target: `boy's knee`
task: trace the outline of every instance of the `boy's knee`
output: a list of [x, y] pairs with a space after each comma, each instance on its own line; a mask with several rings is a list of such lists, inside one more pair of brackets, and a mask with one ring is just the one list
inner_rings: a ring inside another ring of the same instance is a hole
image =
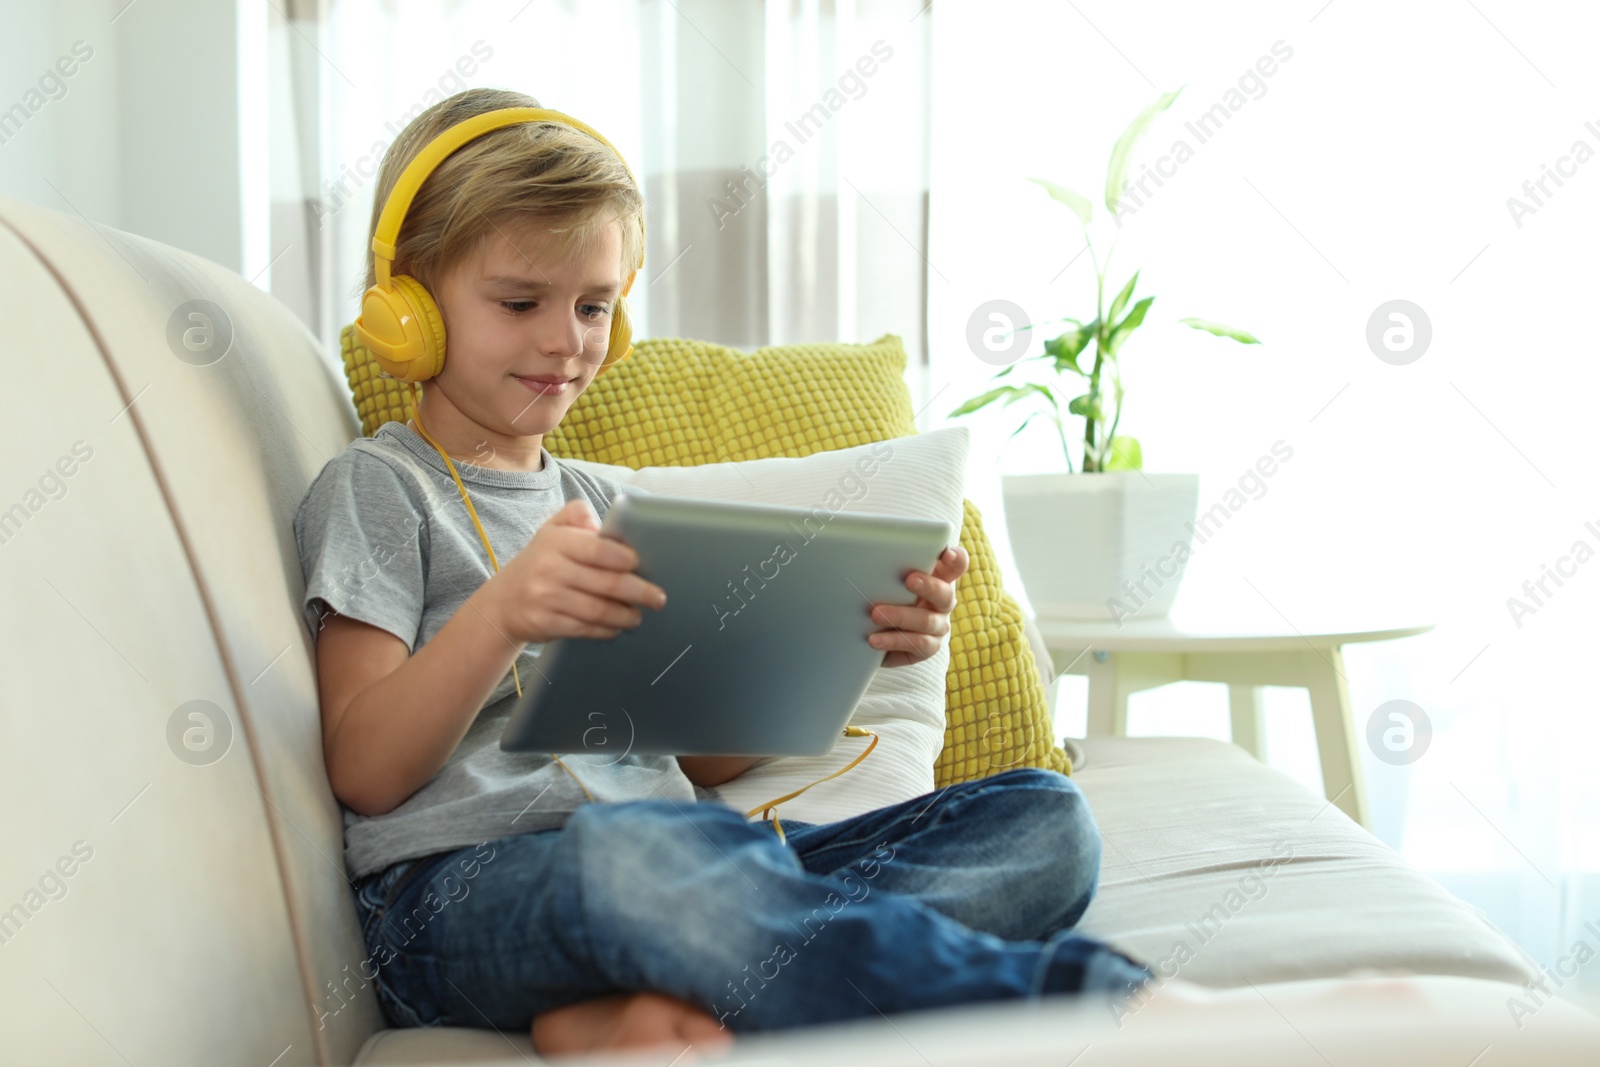
[[698, 805], [691, 808], [660, 800], [651, 799], [583, 804], [569, 815], [564, 830], [585, 851], [599, 858], [650, 857], [649, 863], [658, 858], [680, 856], [693, 849], [696, 839], [704, 844], [705, 836], [700, 825], [706, 821]]
[[1014, 859], [1017, 897], [1030, 901], [1030, 920], [1038, 925], [1010, 936], [1035, 937], [1078, 922], [1098, 888], [1102, 845], [1100, 835], [1087, 799], [1078, 784], [1058, 771], [1036, 768], [1014, 768], [993, 776], [965, 784], [950, 799], [962, 812], [962, 818], [1004, 839]]
[[726, 854], [747, 831], [737, 813], [720, 805], [705, 804], [684, 806], [657, 799], [582, 805], [571, 814], [563, 831], [568, 837], [587, 890], [626, 895], [636, 898], [647, 891], [652, 898], [669, 897], [672, 887], [705, 879], [711, 863], [727, 864]]
[[1037, 793], [1037, 802], [1043, 817], [1048, 819], [1051, 830], [1060, 837], [1063, 850], [1077, 853], [1082, 860], [1092, 859], [1097, 869], [1101, 847], [1100, 835], [1087, 799], [1078, 785], [1070, 778], [1053, 770], [1037, 770], [1029, 780], [1029, 787]]
[[1003, 782], [1012, 787], [1052, 790], [1064, 789], [1071, 792], [1079, 792], [1077, 785], [1070, 777], [1052, 769], [1035, 767], [1013, 767], [990, 777], [985, 781], [994, 782]]
[[573, 875], [577, 915], [610, 963], [635, 980], [663, 959], [718, 958], [746, 947], [738, 919], [760, 913], [760, 857], [752, 855], [751, 846], [762, 847], [761, 828], [747, 825], [740, 814], [722, 805], [677, 806], [663, 800], [585, 804], [571, 814], [563, 830], [569, 852], [564, 867]]
[[1016, 768], [994, 776], [986, 781], [1005, 784], [1006, 795], [1021, 801], [1013, 807], [1029, 816], [1048, 821], [1054, 829], [1084, 834], [1099, 841], [1089, 803], [1077, 783], [1067, 776], [1053, 770], [1040, 768]]
[[1005, 781], [1008, 794], [1018, 802], [1012, 806], [1031, 836], [1037, 835], [1040, 854], [1048, 855], [1060, 869], [1058, 875], [1065, 885], [1080, 882], [1090, 888], [1097, 879], [1102, 848], [1100, 835], [1087, 799], [1075, 781], [1054, 770], [1035, 768], [1017, 768], [996, 778]]

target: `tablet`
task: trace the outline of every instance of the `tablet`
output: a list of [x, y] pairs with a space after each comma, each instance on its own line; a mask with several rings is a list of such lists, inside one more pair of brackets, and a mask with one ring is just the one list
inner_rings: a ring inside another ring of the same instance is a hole
[[887, 652], [869, 645], [867, 635], [884, 627], [870, 618], [871, 603], [915, 604], [917, 598], [903, 584], [910, 570], [930, 572], [955, 535], [948, 521], [623, 492], [612, 503], [600, 531], [632, 546], [639, 555], [638, 575], [663, 587], [669, 599], [661, 610], [642, 607], [642, 623], [609, 639], [559, 638], [545, 644], [500, 740], [504, 750], [587, 754], [600, 761], [635, 754], [780, 756], [824, 754], [834, 745]]

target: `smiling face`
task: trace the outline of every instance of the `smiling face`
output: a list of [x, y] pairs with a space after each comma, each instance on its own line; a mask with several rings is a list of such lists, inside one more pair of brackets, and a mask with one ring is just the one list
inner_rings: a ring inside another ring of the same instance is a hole
[[598, 371], [606, 355], [614, 311], [621, 289], [621, 226], [613, 220], [600, 229], [589, 247], [563, 260], [542, 253], [547, 223], [525, 220], [492, 227], [474, 251], [443, 271], [431, 290], [446, 324], [446, 360], [440, 375], [425, 384], [421, 411], [426, 430], [449, 452], [482, 466], [538, 470], [542, 435], [555, 428]]

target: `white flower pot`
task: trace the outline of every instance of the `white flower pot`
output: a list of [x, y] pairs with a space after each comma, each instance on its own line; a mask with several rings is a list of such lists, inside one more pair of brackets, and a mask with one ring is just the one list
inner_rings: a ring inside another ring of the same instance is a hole
[[1031, 605], [1039, 618], [1122, 621], [1134, 617], [1160, 617], [1172, 609], [1189, 555], [1198, 501], [1199, 475], [1133, 472], [1006, 475], [1001, 478], [1010, 543]]

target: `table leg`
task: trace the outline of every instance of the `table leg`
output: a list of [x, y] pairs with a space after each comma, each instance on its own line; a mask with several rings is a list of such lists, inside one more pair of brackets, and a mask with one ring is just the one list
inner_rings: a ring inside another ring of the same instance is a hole
[[1088, 735], [1127, 736], [1128, 690], [1118, 683], [1116, 656], [1096, 650], [1086, 658], [1088, 685], [1087, 717], [1086, 730]]
[[1133, 693], [1170, 684], [1185, 678], [1184, 658], [1181, 654], [1130, 652], [1114, 653], [1097, 649], [1085, 658], [1089, 686], [1087, 732], [1092, 735], [1127, 736], [1128, 698]]
[[1341, 649], [1336, 647], [1304, 653], [1306, 675], [1326, 797], [1358, 823], [1370, 828], [1365, 784], [1362, 775], [1359, 739], [1353, 718]]
[[1260, 686], [1230, 684], [1228, 688], [1230, 709], [1232, 742], [1249, 752], [1259, 760], [1265, 763], [1265, 732], [1263, 691]]

